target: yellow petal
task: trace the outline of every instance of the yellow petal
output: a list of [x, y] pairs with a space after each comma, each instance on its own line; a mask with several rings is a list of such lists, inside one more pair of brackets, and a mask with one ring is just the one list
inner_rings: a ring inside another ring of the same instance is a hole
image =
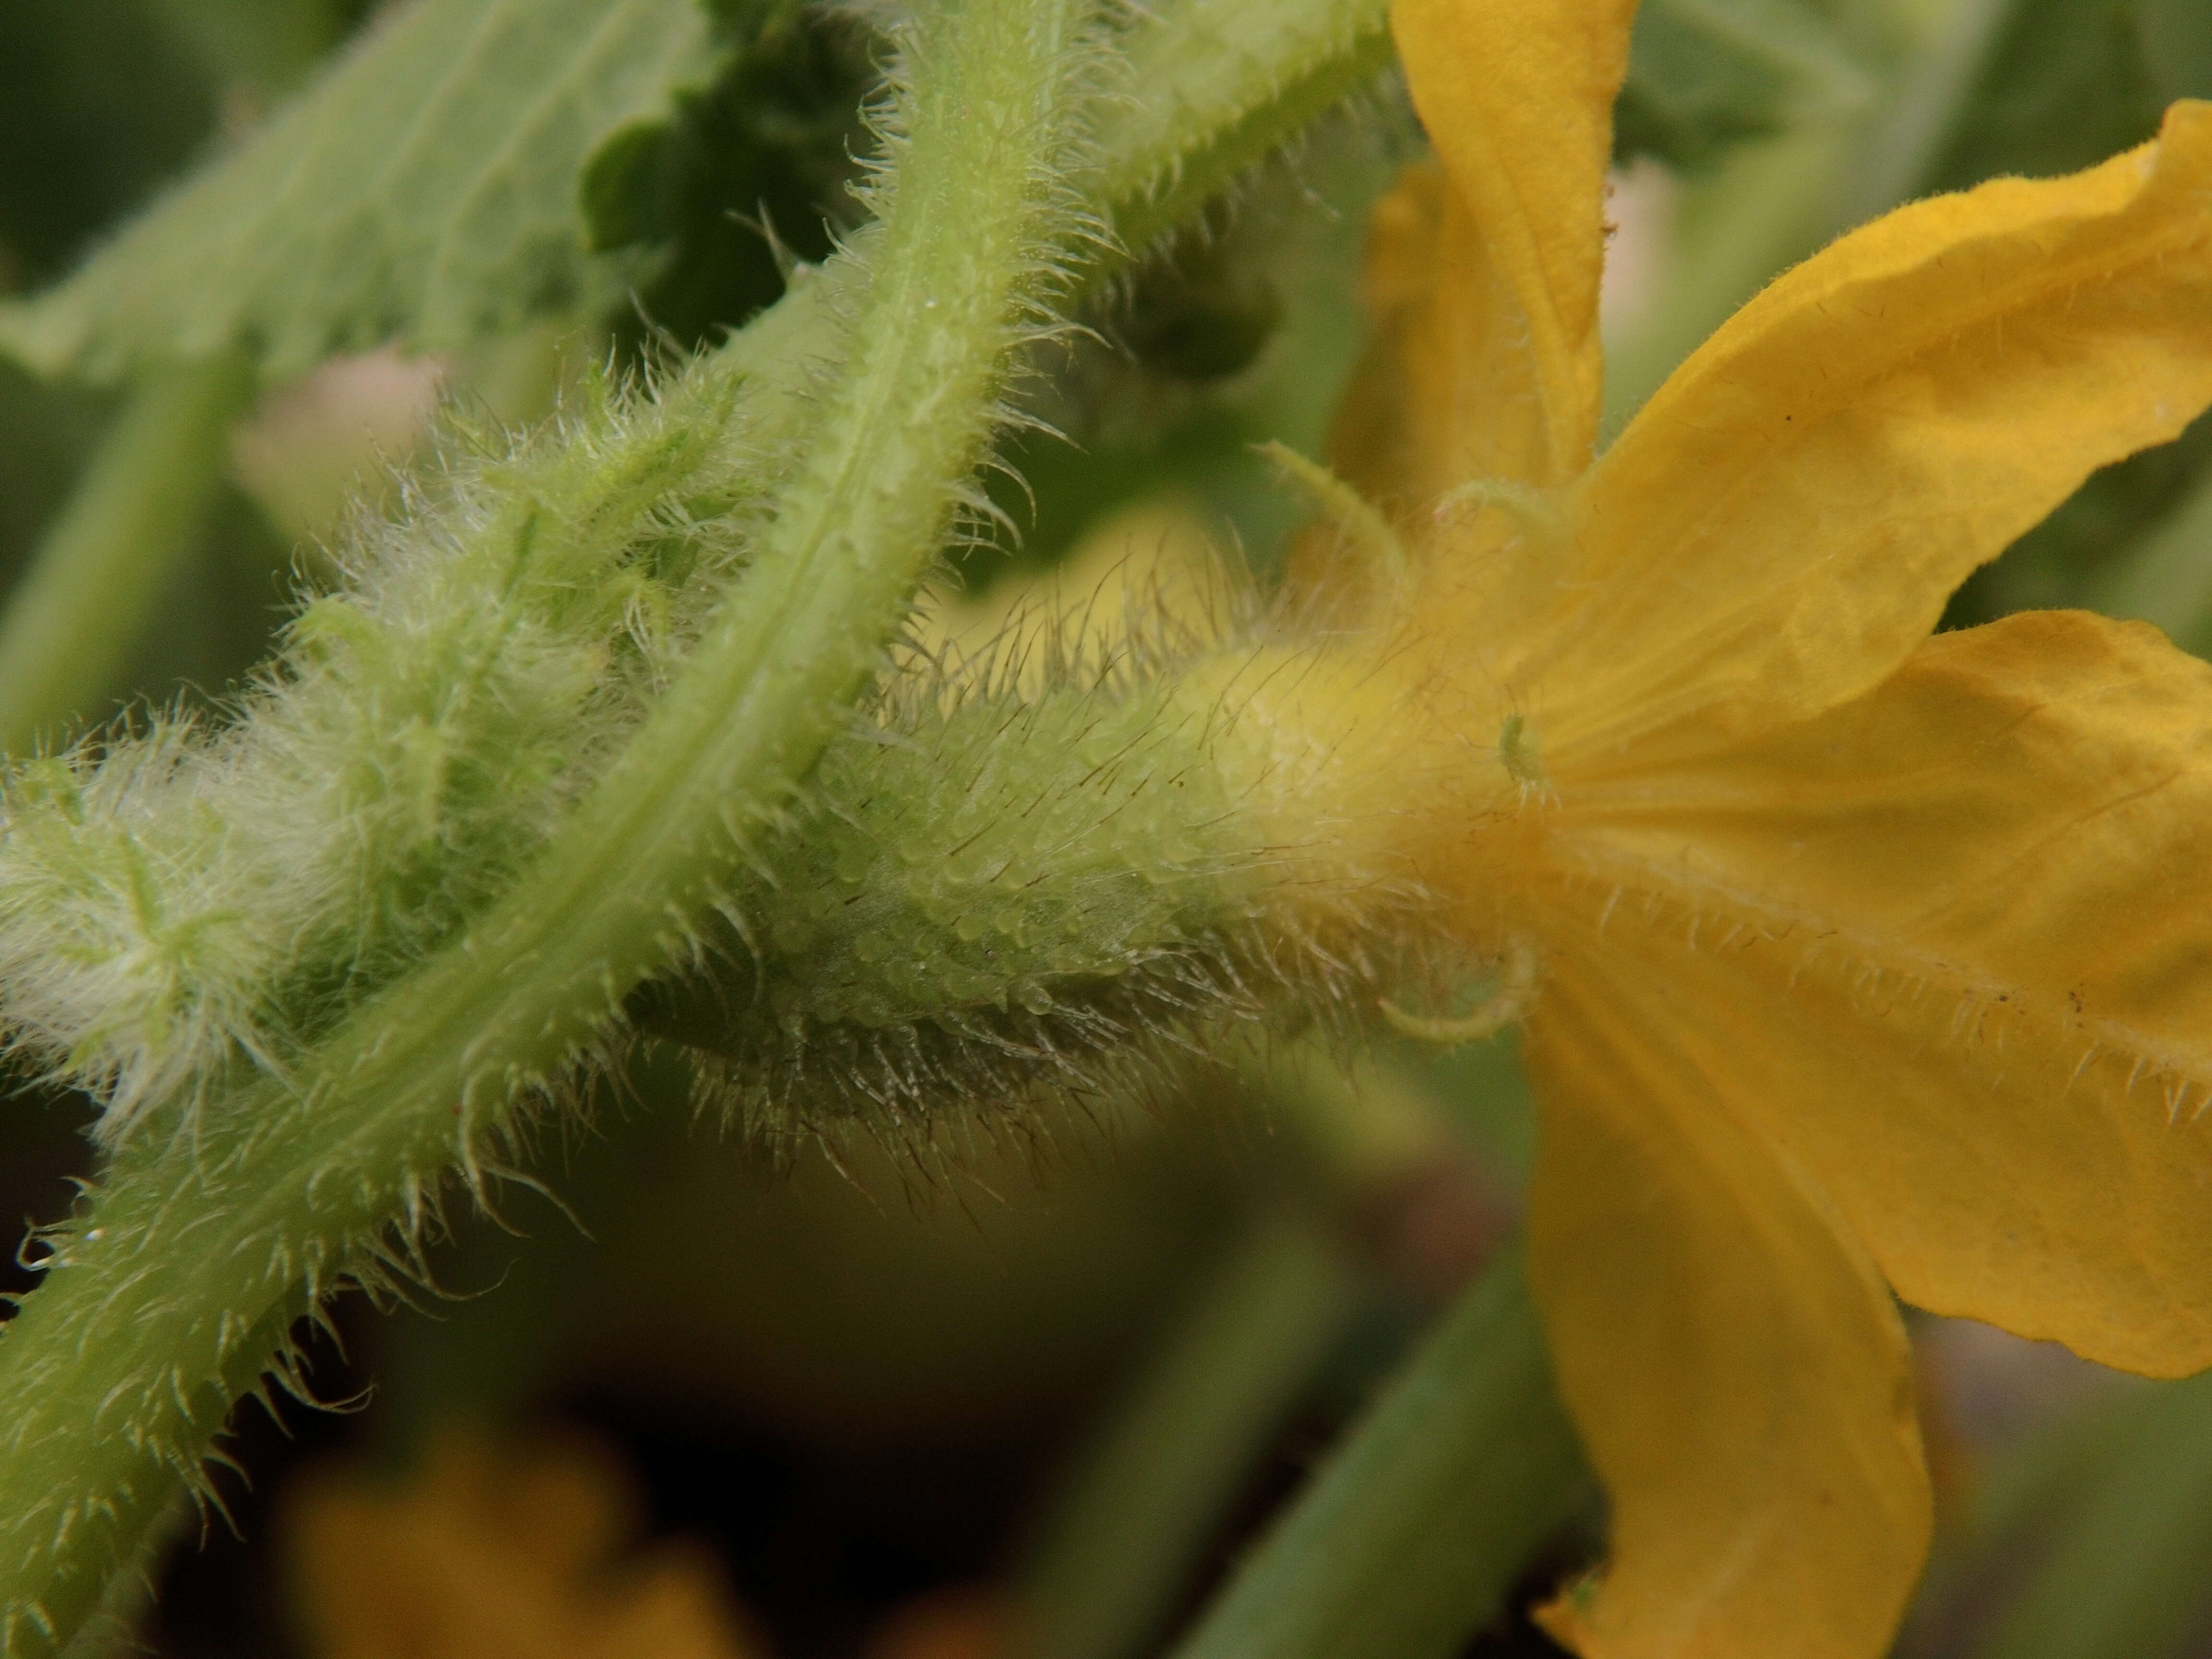
[[1515, 330], [1499, 327], [1500, 315], [1512, 315], [1512, 295], [1501, 292], [1465, 208], [1439, 167], [1425, 161], [1410, 166], [1376, 205], [1370, 220], [1362, 286], [1371, 337], [1333, 420], [1329, 442], [1330, 463], [1345, 480], [1397, 520], [1413, 519], [1458, 482], [1486, 471], [1520, 472], [1540, 459], [1545, 438], [1530, 367]]
[[1555, 957], [1531, 1033], [1530, 1056], [1544, 1115], [1529, 1215], [1532, 1282], [1548, 1330], [1563, 1395], [1611, 1498], [1611, 1563], [1594, 1598], [1570, 1596], [1548, 1622], [1588, 1659], [1875, 1659], [1884, 1651], [1924, 1556], [1930, 1511], [1913, 1407], [1910, 1354], [1895, 1308], [1864, 1252], [1839, 1231], [1821, 1194], [1765, 1137], [1740, 1121], [1668, 1037], [1642, 985], [1569, 951]]
[[[1553, 471], [1545, 398], [1516, 295], [1495, 269], [1468, 209], [1441, 168], [1425, 161], [1411, 166], [1374, 210], [1364, 286], [1371, 336], [1331, 423], [1328, 453], [1335, 473], [1399, 527], [1406, 550], [1481, 587], [1475, 603], [1486, 628], [1511, 635], [1551, 598], [1557, 553], [1518, 544], [1520, 525], [1474, 504], [1454, 505], [1454, 491], [1474, 480], [1550, 478]], [[1284, 592], [1333, 625], [1359, 625], [1379, 600], [1387, 608], [1401, 596], [1363, 538], [1347, 538], [1334, 526], [1313, 526], [1293, 542]]]
[[552, 1443], [505, 1455], [469, 1435], [448, 1433], [434, 1444], [422, 1470], [403, 1486], [380, 1486], [335, 1467], [309, 1471], [287, 1486], [279, 1527], [301, 1632], [316, 1659], [744, 1659], [752, 1652], [715, 1568], [700, 1550], [677, 1542], [625, 1550], [636, 1525], [622, 1471], [589, 1445]]
[[1543, 673], [1551, 696], [1572, 701], [1575, 739], [1598, 745], [1691, 714], [1741, 732], [1784, 724], [1844, 702], [1885, 678], [1931, 628], [1957, 582], [2062, 501], [2092, 469], [2172, 436], [2212, 399], [2212, 105], [2182, 103], [2170, 111], [2159, 140], [2100, 167], [2060, 180], [2004, 179], [1905, 208], [1836, 243], [1753, 299], [1679, 369], [1592, 472], [1585, 489], [1574, 600]]
[[1471, 477], [1497, 477], [1548, 487], [1577, 476], [1592, 455], [1601, 385], [1596, 302], [1603, 246], [1602, 190], [1611, 144], [1611, 107], [1625, 72], [1632, 0], [1397, 0], [1392, 19], [1411, 91], [1443, 170], [1415, 169], [1376, 210], [1368, 277], [1378, 342], [1339, 422], [1334, 457], [1347, 477], [1388, 507], [1415, 506]]
[[1813, 1170], [1905, 1299], [1939, 1311], [1978, 1317], [2130, 1370], [2177, 1376], [2212, 1365], [2212, 670], [2175, 650], [2149, 627], [2047, 611], [1933, 639], [1877, 691], [1808, 725], [1689, 768], [1569, 783], [1559, 846], [1613, 951], [1632, 953], [1714, 1086]]

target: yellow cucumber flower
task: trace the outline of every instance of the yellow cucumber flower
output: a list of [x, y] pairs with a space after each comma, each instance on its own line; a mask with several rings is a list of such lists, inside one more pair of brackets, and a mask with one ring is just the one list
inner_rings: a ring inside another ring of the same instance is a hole
[[1603, 182], [1632, 0], [1398, 0], [1395, 24], [1415, 102], [1437, 151], [1378, 207], [1368, 280], [1379, 335], [1341, 413], [1333, 459], [1344, 484], [1334, 569], [1293, 572], [1310, 611], [1350, 582], [1367, 585], [1311, 673], [1255, 697], [1261, 727], [1334, 732], [1307, 780], [1334, 793], [1334, 822], [1418, 877], [1480, 949], [1539, 967], [1527, 1048], [1543, 1113], [1529, 1222], [1532, 1273], [1563, 1391], [1612, 1499], [1612, 1559], [1600, 1585], [1553, 1610], [1555, 1628], [1590, 1659], [1801, 1655], [1869, 1659], [1883, 1650], [1925, 1556], [1929, 1504], [1905, 1332], [1893, 1298], [2059, 1342], [2105, 1364], [2169, 1376], [2212, 1365], [2212, 671], [2145, 627], [2053, 611], [1930, 637], [1949, 592], [2105, 464], [2173, 436], [2212, 399], [2212, 106], [2177, 104], [2154, 143], [2069, 179], [1999, 181], [1893, 212], [1775, 281], [1683, 365], [1612, 447], [1596, 455]]

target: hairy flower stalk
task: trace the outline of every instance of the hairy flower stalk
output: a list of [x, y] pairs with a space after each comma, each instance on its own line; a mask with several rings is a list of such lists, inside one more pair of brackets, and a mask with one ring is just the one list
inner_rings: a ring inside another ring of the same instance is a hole
[[[188, 1491], [232, 1404], [273, 1367], [289, 1382], [289, 1333], [331, 1290], [407, 1265], [452, 1169], [477, 1185], [529, 1100], [611, 1034], [629, 986], [673, 960], [732, 945], [719, 914], [792, 937], [776, 859], [811, 856], [775, 826], [871, 787], [835, 760], [817, 789], [791, 793], [866, 677], [994, 419], [997, 381], [1067, 255], [1096, 233], [1067, 191], [1080, 179], [1125, 247], [1140, 247], [1379, 63], [1380, 7], [1316, 0], [1256, 27], [1213, 5], [1173, 9], [1131, 26], [1117, 40], [1140, 79], [1175, 66], [1170, 118], [1090, 85], [1072, 20], [1002, 6], [931, 26], [894, 120], [908, 151], [875, 190], [882, 220], [744, 332], [653, 391], [591, 386], [550, 429], [522, 441], [456, 427], [441, 468], [387, 520], [363, 520], [341, 552], [342, 580], [295, 623], [283, 655], [222, 730], [165, 722], [9, 776], [0, 846], [0, 1011], [21, 1054], [101, 1100], [112, 1164], [83, 1214], [46, 1239], [47, 1278], [0, 1342], [0, 1646], [34, 1653], [63, 1644]], [[929, 1027], [968, 1026], [935, 1085], [901, 1104], [944, 1105], [951, 1085], [1028, 1071], [1087, 1078], [1170, 1014], [1254, 1002], [1269, 976], [1346, 974], [1315, 890], [1277, 919], [1297, 948], [1261, 947], [1253, 919], [1286, 884], [1279, 823], [1214, 810], [1268, 800], [1265, 760], [1220, 768], [1220, 709], [1200, 704], [1163, 720], [1158, 692], [1093, 686], [1023, 715], [1027, 763], [1064, 789], [1055, 885], [1018, 896], [990, 984], [956, 975]], [[796, 1075], [787, 1024], [720, 1083], [748, 1115]], [[1138, 732], [1146, 756], [1060, 777], [1052, 742], [1073, 726]], [[837, 751], [864, 764], [909, 755], [927, 723], [917, 702]], [[1134, 870], [1071, 855], [1080, 842], [1143, 820], [1156, 835]], [[1067, 137], [1077, 104], [1100, 112], [1113, 166], [1073, 172]], [[866, 1097], [852, 1066], [816, 1098], [784, 1097], [787, 1124]], [[980, 700], [947, 721], [947, 743], [1007, 724]]]
[[[830, 391], [813, 443], [732, 592], [622, 750], [511, 882], [422, 965], [352, 1006], [340, 988], [331, 1026], [311, 1051], [204, 1100], [188, 1124], [127, 1141], [98, 1200], [51, 1243], [47, 1276], [0, 1344], [0, 1381], [11, 1406], [0, 1449], [0, 1643], [12, 1654], [59, 1650], [168, 1500], [190, 1485], [232, 1401], [281, 1352], [289, 1324], [346, 1275], [374, 1279], [397, 1217], [404, 1251], [455, 1159], [476, 1179], [531, 1088], [556, 1082], [637, 981], [688, 947], [694, 924], [841, 722], [943, 534], [994, 422], [993, 388], [1036, 323], [1079, 210], [1064, 179], [1089, 59], [1077, 8], [988, 0], [931, 19], [911, 37], [890, 163], [875, 186], [883, 220], [840, 381]], [[541, 531], [526, 517], [511, 544], [525, 568]], [[447, 762], [427, 744], [425, 774]]]
[[1140, 1084], [1156, 1060], [1211, 1022], [1366, 1009], [1406, 979], [1446, 976], [1469, 963], [1420, 923], [1418, 889], [1353, 826], [1314, 807], [1345, 787], [1341, 758], [1282, 724], [1285, 702], [1327, 675], [1310, 650], [1253, 653], [1249, 623], [1226, 638], [1123, 659], [1110, 674], [1024, 695], [1011, 676], [945, 693], [929, 674], [914, 675], [872, 723], [827, 751], [797, 830], [769, 844], [726, 908], [731, 921], [701, 972], [644, 987], [630, 1005], [640, 1029], [697, 1051], [702, 1103], [738, 1120], [756, 1139], [803, 1138], [848, 1120], [921, 1150], [978, 1126], [1049, 1134], [1052, 1116], [1014, 1110], [1021, 1097]]
[[[187, 1110], [241, 1066], [287, 1065], [361, 1000], [445, 940], [459, 921], [512, 879], [635, 728], [733, 576], [823, 413], [818, 383], [847, 350], [843, 324], [864, 289], [873, 226], [845, 258], [808, 276], [749, 328], [655, 390], [587, 386], [551, 428], [524, 438], [450, 425], [442, 466], [388, 520], [364, 518], [337, 553], [343, 580], [292, 629], [285, 652], [227, 729], [213, 733], [159, 723], [140, 738], [103, 741], [0, 781], [0, 1011], [13, 1043], [52, 1078], [102, 1101], [101, 1137], [112, 1144], [173, 1103]], [[1109, 88], [1099, 101], [1104, 152], [1093, 196], [1122, 250], [1137, 249], [1373, 69], [1383, 9], [1371, 0], [1305, 0], [1255, 31], [1247, 15], [1211, 3], [1170, 9], [1127, 27], [1121, 84], [1158, 90], [1139, 101]]]

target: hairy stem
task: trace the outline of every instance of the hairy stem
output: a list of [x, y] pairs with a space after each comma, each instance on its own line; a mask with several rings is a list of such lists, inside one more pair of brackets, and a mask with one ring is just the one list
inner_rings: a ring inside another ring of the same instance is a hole
[[1187, 220], [1241, 173], [1268, 155], [1318, 115], [1372, 84], [1394, 61], [1387, 0], [1291, 0], [1260, 8], [1236, 0], [1186, 0], [1147, 19], [1128, 41], [1131, 95], [1102, 125], [1105, 199], [1111, 204], [1109, 222], [1121, 245], [1136, 253]]
[[455, 1160], [471, 1170], [532, 1085], [553, 1080], [639, 980], [676, 953], [758, 829], [818, 754], [876, 662], [988, 440], [997, 386], [1050, 276], [1042, 253], [1071, 218], [1057, 184], [1081, 90], [1078, 7], [977, 0], [947, 12], [915, 41], [901, 159], [890, 181], [866, 300], [853, 324], [846, 370], [754, 562], [638, 734], [518, 881], [454, 942], [352, 1014], [297, 1076], [250, 1082], [172, 1143], [134, 1141], [85, 1215], [54, 1242], [46, 1280], [0, 1338], [0, 1391], [10, 1403], [0, 1452], [0, 1648], [28, 1656], [64, 1645], [175, 1487], [191, 1480], [230, 1405], [279, 1353], [290, 1323], [349, 1273], [371, 1273], [383, 1229], [420, 1218]]
[[21, 755], [70, 718], [95, 712], [99, 701], [116, 689], [125, 658], [143, 635], [166, 583], [196, 544], [219, 479], [226, 433], [253, 388], [244, 361], [227, 354], [204, 362], [150, 373], [127, 397], [58, 517], [42, 537], [0, 620], [0, 751]]
[[1577, 1439], [1554, 1396], [1542, 1333], [1525, 1287], [1522, 1251], [1505, 1251], [1453, 1309], [1237, 1572], [1173, 1659], [1444, 1659], [1496, 1614], [1504, 1592], [1536, 1547], [1587, 1503], [1589, 1484]]
[[[633, 736], [506, 887], [395, 981], [363, 988], [309, 1050], [276, 1066], [241, 1056], [239, 1077], [185, 1117], [128, 1139], [90, 1206], [47, 1239], [46, 1277], [0, 1340], [0, 1647], [13, 1656], [58, 1652], [144, 1547], [156, 1517], [202, 1481], [202, 1461], [234, 1402], [284, 1357], [294, 1322], [349, 1279], [373, 1282], [414, 1250], [455, 1167], [478, 1189], [526, 1101], [576, 1066], [641, 980], [679, 959], [842, 722], [945, 532], [994, 420], [1002, 374], [1067, 252], [1089, 234], [1065, 186], [1072, 122], [1097, 95], [1078, 82], [1077, 8], [1026, 0], [975, 0], [935, 15], [917, 42], [902, 150], [877, 228], [694, 374], [744, 379], [742, 441], [761, 451], [775, 508], [732, 591]], [[1366, 70], [1339, 76], [1345, 42], [1373, 44], [1371, 27], [1316, 52], [1312, 31], [1256, 32], [1233, 74], [1143, 142], [1147, 159], [1103, 188], [1118, 223], [1139, 205], [1200, 199]], [[516, 556], [526, 557], [534, 520], [522, 513]]]
[[[1320, 115], [1374, 84], [1395, 60], [1386, 0], [1288, 0], [1261, 9], [1234, 0], [1184, 0], [1146, 10], [1123, 41], [1127, 62], [1095, 123], [1099, 167], [1087, 185], [1096, 211], [1122, 256], [1138, 256], [1234, 184], [1239, 175], [1291, 142]], [[788, 367], [836, 349], [830, 315], [851, 271], [835, 264], [793, 289], [735, 336], [719, 352], [765, 375], [753, 393], [772, 431], [793, 429], [811, 416], [805, 384]], [[1087, 263], [1083, 275], [1093, 282], [1115, 263], [1110, 258]]]

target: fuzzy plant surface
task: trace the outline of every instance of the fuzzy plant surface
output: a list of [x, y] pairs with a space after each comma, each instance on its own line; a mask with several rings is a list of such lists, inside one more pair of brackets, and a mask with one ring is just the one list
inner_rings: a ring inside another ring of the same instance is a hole
[[564, 418], [519, 448], [451, 428], [447, 465], [395, 519], [364, 523], [348, 549], [341, 584], [307, 605], [235, 722], [214, 732], [167, 720], [133, 741], [25, 763], [6, 781], [7, 836], [0, 848], [0, 961], [16, 1042], [52, 1058], [53, 1075], [103, 1100], [102, 1137], [119, 1142], [152, 1115], [174, 1133], [243, 1070], [289, 1073], [337, 1022], [515, 879], [632, 728], [700, 625], [699, 599], [744, 561], [740, 505], [758, 488], [744, 471], [732, 384], [700, 378], [652, 399], [595, 383]]
[[[1265, 753], [1229, 739], [1220, 687], [1173, 711], [1146, 684], [1074, 685], [1030, 708], [985, 691], [871, 693], [909, 596], [981, 495], [973, 479], [1021, 370], [1079, 272], [1152, 238], [1380, 64], [1381, 7], [1308, 3], [1261, 27], [1210, 2], [1148, 19], [1101, 20], [1079, 4], [980, 0], [904, 23], [862, 200], [873, 222], [730, 343], [644, 384], [603, 376], [526, 435], [451, 421], [441, 459], [392, 509], [360, 517], [340, 550], [338, 577], [290, 623], [279, 655], [222, 720], [159, 717], [9, 773], [0, 830], [0, 1013], [20, 1060], [98, 1099], [107, 1168], [74, 1218], [41, 1236], [42, 1278], [0, 1340], [0, 1650], [59, 1653], [145, 1559], [164, 1519], [195, 1493], [231, 1407], [271, 1376], [295, 1386], [292, 1333], [335, 1290], [410, 1275], [455, 1180], [480, 1200], [521, 1137], [643, 1029], [682, 1037], [698, 996], [727, 998], [748, 961], [773, 982], [716, 1048], [726, 1104], [784, 1133], [856, 1110], [928, 1115], [983, 1079], [1076, 1077], [1186, 1015], [1255, 1002], [1264, 979], [1357, 974], [1327, 943], [1329, 898], [1299, 888]], [[1311, 953], [1263, 961], [1250, 921], [1290, 892]], [[1002, 775], [956, 799], [941, 788], [946, 763], [981, 765], [1014, 726]], [[1170, 119], [1127, 89], [1173, 64]], [[910, 965], [942, 949], [945, 975], [925, 984]], [[884, 927], [853, 926], [855, 888]]]
[[1418, 894], [1384, 869], [1362, 870], [1297, 811], [1306, 768], [1269, 753], [1271, 734], [1235, 679], [1222, 686], [1208, 669], [1252, 645], [1261, 624], [1232, 611], [1218, 639], [1200, 629], [1152, 640], [1100, 672], [1058, 672], [1042, 693], [1024, 696], [1010, 674], [951, 681], [914, 672], [823, 756], [789, 832], [768, 843], [727, 905], [695, 969], [641, 988], [630, 1004], [638, 1030], [691, 1048], [699, 1101], [757, 1141], [788, 1142], [857, 1127], [926, 1154], [975, 1133], [1049, 1135], [1060, 1113], [1019, 1109], [1025, 1098], [1146, 1092], [1169, 1058], [1228, 1022], [1334, 1020], [1409, 980], [1443, 978], [1464, 963], [1420, 925]]
[[[0, 1038], [26, 1089], [89, 1108], [98, 1164], [70, 1215], [26, 1247], [38, 1283], [0, 1333], [0, 1653], [89, 1659], [215, 1484], [241, 1401], [308, 1385], [300, 1340], [341, 1291], [406, 1297], [461, 1212], [496, 1209], [551, 1138], [645, 1200], [615, 1220], [617, 1294], [733, 1262], [805, 1295], [817, 1260], [660, 1224], [752, 1199], [665, 1186], [592, 1115], [630, 1088], [793, 1159], [846, 1148], [915, 1185], [1188, 1084], [1188, 1055], [1273, 1107], [1330, 1218], [1277, 1217], [1144, 1387], [1026, 1603], [1039, 1653], [1114, 1659], [1158, 1637], [1273, 1431], [1349, 1331], [1350, 1231], [1473, 1209], [1436, 1109], [1488, 1090], [1331, 1079], [1333, 1039], [1467, 1046], [1522, 1018], [1545, 1152], [1529, 1181], [1528, 1245], [1464, 1297], [1188, 1634], [1184, 1656], [1422, 1659], [1460, 1648], [1595, 1504], [1578, 1441], [1606, 1490], [1612, 1564], [1540, 1614], [1594, 1655], [1651, 1650], [1883, 1652], [1916, 1574], [1928, 1494], [1897, 1300], [1953, 1310], [2147, 1370], [2203, 1363], [2201, 1126], [2188, 1113], [2199, 951], [2179, 933], [2208, 690], [2202, 666], [2077, 613], [1921, 637], [1965, 569], [2108, 465], [1950, 605], [1951, 623], [2086, 595], [2203, 642], [2211, 431], [2120, 461], [2203, 401], [2209, 116], [2200, 0], [1977, 0], [1948, 9], [1869, 0], [415, 0], [376, 14], [309, 85], [240, 62], [205, 82], [206, 158], [108, 229], [119, 196], [64, 218], [100, 240], [40, 292], [0, 298], [0, 353], [117, 408], [46, 526], [1, 524], [0, 759]], [[532, 427], [449, 410], [428, 451], [337, 532], [266, 662], [222, 702], [140, 708], [64, 748], [40, 748], [122, 687], [222, 514], [233, 424], [274, 381], [372, 346], [453, 353], [456, 381], [566, 327], [608, 355]], [[1076, 570], [1156, 534], [1164, 562], [1227, 520], [1265, 573], [1194, 617], [1175, 577], [1098, 635], [1008, 630], [979, 653], [917, 593], [936, 574]], [[2069, 1582], [2072, 1632], [2185, 1623], [2164, 1549]], [[1933, 185], [2096, 167], [1921, 204], [1798, 265], [1644, 401], [1732, 306], [1833, 229]], [[38, 0], [33, 12], [161, 10], [198, 46], [290, 0]], [[79, 196], [80, 157], [0, 95], [0, 152], [49, 154]], [[0, 378], [0, 474], [35, 417]], [[1624, 435], [1595, 459], [1601, 339]], [[2084, 950], [2117, 917], [2154, 929], [2148, 954]], [[0, 286], [20, 270], [0, 189]]]
[[[179, 1102], [177, 1119], [131, 1138], [100, 1199], [51, 1244], [46, 1284], [10, 1324], [0, 1366], [15, 1410], [0, 1449], [5, 1646], [31, 1653], [65, 1645], [161, 1510], [197, 1477], [208, 1437], [281, 1347], [290, 1323], [348, 1273], [370, 1273], [389, 1223], [419, 1225], [449, 1164], [479, 1170], [525, 1091], [552, 1084], [610, 1019], [628, 988], [683, 947], [698, 915], [833, 732], [955, 512], [993, 421], [993, 392], [1017, 346], [1036, 331], [1082, 208], [1066, 185], [1094, 56], [1077, 9], [979, 4], [917, 24], [906, 42], [901, 88], [883, 117], [886, 160], [872, 184], [881, 228], [847, 341], [847, 372], [823, 392], [821, 425], [726, 601], [711, 610], [685, 662], [617, 754], [571, 776], [579, 798], [513, 881], [447, 893], [467, 922], [381, 987], [307, 987], [327, 1024], [305, 1055], [258, 1057], [221, 1094]], [[369, 787], [399, 811], [361, 835], [447, 833], [443, 810], [407, 823], [407, 799], [459, 805], [482, 785], [471, 764], [543, 772], [550, 757], [496, 717], [489, 745], [454, 752], [431, 701], [416, 742], [373, 757]], [[375, 660], [387, 642], [342, 605], [306, 612], [291, 650], [302, 672], [272, 690], [258, 724], [313, 731], [318, 663]], [[489, 684], [466, 627], [446, 691], [540, 694], [564, 722], [588, 715], [602, 678], [559, 645], [513, 654], [520, 678]], [[526, 505], [486, 539], [494, 600], [505, 601], [539, 550], [538, 514]], [[88, 799], [73, 780], [26, 798], [65, 824]], [[178, 738], [160, 738], [133, 756], [150, 784], [182, 760]], [[580, 596], [592, 608], [634, 582], [617, 567]], [[527, 607], [493, 605], [493, 636], [529, 627]], [[79, 878], [139, 880], [127, 838], [111, 867]], [[190, 929], [169, 936], [169, 956], [194, 945]], [[629, 620], [618, 601], [601, 624]]]

